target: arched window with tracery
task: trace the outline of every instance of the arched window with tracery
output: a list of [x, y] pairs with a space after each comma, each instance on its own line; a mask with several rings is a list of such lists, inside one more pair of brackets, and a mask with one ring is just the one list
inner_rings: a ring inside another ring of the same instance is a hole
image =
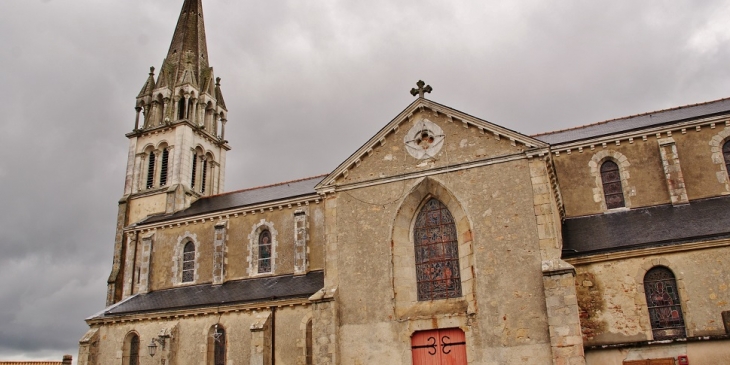
[[123, 365], [139, 365], [139, 359], [140, 341], [139, 337], [136, 333], [132, 332], [127, 335], [124, 342], [123, 355]]
[[267, 273], [271, 272], [272, 243], [270, 230], [266, 229], [261, 231], [258, 241], [258, 273]]
[[194, 282], [195, 272], [195, 246], [193, 242], [187, 242], [184, 247], [182, 261], [182, 283], [190, 282]]
[[155, 164], [155, 159], [156, 157], [154, 151], [150, 151], [148, 159], [148, 166], [147, 173], [146, 188], [149, 189], [153, 187], [154, 186]]
[[619, 167], [613, 160], [606, 160], [601, 166], [601, 177], [606, 207], [608, 209], [620, 208], [625, 206], [623, 191]]
[[169, 152], [168, 148], [164, 148], [162, 151], [161, 167], [160, 176], [160, 186], [166, 186], [167, 184], [168, 173], [169, 157]]
[[459, 258], [456, 226], [452, 215], [446, 206], [436, 198], [431, 198], [421, 209], [416, 219], [414, 227], [414, 236], [418, 301], [461, 297], [462, 293], [461, 287]]
[[644, 277], [644, 288], [653, 335], [655, 340], [678, 338], [686, 337], [685, 327], [677, 285], [675, 277], [671, 270], [662, 266], [657, 266], [648, 271]]
[[726, 141], [728, 142], [725, 142], [722, 148], [723, 155], [727, 173], [730, 177], [730, 140]]

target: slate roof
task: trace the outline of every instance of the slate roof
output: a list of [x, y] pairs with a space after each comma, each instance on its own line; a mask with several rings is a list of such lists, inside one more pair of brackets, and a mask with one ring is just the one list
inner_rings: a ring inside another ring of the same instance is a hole
[[730, 197], [719, 197], [693, 201], [689, 204], [677, 206], [665, 205], [634, 209], [626, 211], [582, 217], [566, 219], [563, 225], [564, 250], [562, 255], [566, 258], [649, 247], [660, 246], [717, 238], [730, 237]]
[[202, 198], [196, 201], [187, 209], [172, 214], [151, 216], [138, 224], [155, 223], [185, 217], [208, 213], [263, 203], [273, 201], [293, 198], [316, 194], [314, 187], [325, 175], [322, 175], [313, 177], [254, 188], [236, 191]]
[[621, 118], [606, 121], [579, 127], [534, 135], [532, 137], [550, 144], [559, 144], [597, 137], [655, 126], [722, 114], [730, 112], [730, 97], [719, 100], [668, 109]]
[[141, 294], [131, 297], [104, 311], [99, 317], [109, 317], [121, 315], [169, 310], [247, 303], [252, 303], [280, 299], [305, 298], [309, 297], [324, 287], [324, 271], [314, 271], [301, 276], [287, 275], [247, 279], [227, 282], [221, 285], [203, 284], [155, 291], [145, 294]]

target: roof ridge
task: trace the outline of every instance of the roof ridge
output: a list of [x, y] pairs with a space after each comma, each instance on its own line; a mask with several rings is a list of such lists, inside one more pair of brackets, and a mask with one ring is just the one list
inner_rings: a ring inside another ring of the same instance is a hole
[[309, 177], [292, 180], [254, 187], [241, 189], [209, 196], [204, 198], [209, 198], [248, 191], [256, 190], [261, 189], [293, 183], [310, 180], [317, 178], [324, 178], [330, 174], [321, 174], [319, 175], [311, 176]]
[[629, 119], [643, 116], [666, 112], [685, 108], [692, 107], [714, 103], [722, 101], [730, 100], [730, 97], [727, 97], [705, 102], [690, 104], [669, 108], [663, 109], [642, 113], [621, 117], [615, 118], [593, 123], [567, 128], [552, 131], [544, 132], [539, 133], [530, 135], [530, 137], [536, 137], [559, 133], [574, 130], [585, 128], [593, 126], [605, 124], [616, 121]]

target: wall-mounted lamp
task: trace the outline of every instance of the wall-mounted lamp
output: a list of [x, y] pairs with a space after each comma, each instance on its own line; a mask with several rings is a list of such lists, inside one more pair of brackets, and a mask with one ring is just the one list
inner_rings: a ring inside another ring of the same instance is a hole
[[165, 350], [166, 338], [168, 337], [164, 336], [159, 336], [156, 338], [152, 338], [150, 343], [148, 346], [148, 351], [150, 356], [152, 357], [156, 354], [157, 348], [156, 342], [157, 344], [158, 342], [161, 346], [163, 351]]

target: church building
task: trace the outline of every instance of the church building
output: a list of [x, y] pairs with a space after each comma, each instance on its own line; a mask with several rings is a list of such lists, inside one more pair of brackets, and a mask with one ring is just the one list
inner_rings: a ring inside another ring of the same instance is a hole
[[237, 136], [225, 136], [228, 110], [208, 56], [201, 0], [185, 0], [167, 55], [158, 71], [152, 68], [136, 100], [134, 125], [130, 114], [129, 148], [124, 191], [119, 202], [112, 269], [108, 281], [106, 308], [85, 320], [90, 328], [80, 341], [78, 365], [306, 365], [425, 364], [476, 365], [528, 364], [553, 365], [730, 365], [730, 98], [605, 121], [530, 137], [426, 98], [432, 88], [420, 81], [411, 92], [415, 99], [329, 174], [233, 192], [225, 192], [226, 155]]

